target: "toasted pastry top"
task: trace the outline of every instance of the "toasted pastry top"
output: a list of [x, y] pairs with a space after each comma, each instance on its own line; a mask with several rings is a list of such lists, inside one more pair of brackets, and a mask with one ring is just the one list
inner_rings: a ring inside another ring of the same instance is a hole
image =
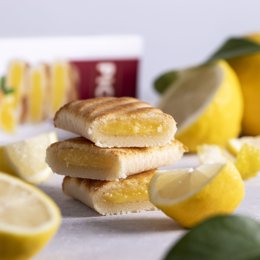
[[55, 126], [81, 135], [93, 141], [97, 146], [104, 147], [139, 147], [163, 145], [170, 142], [173, 138], [176, 131], [176, 124], [174, 120], [170, 115], [163, 113], [160, 109], [152, 107], [151, 105], [134, 98], [126, 97], [117, 98], [113, 97], [103, 97], [84, 100], [74, 101], [63, 106], [56, 114], [54, 120], [54, 124]]

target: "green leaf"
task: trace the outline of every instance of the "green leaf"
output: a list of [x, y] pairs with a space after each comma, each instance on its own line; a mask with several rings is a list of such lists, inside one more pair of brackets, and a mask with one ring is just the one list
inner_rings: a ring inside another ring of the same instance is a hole
[[242, 38], [230, 38], [210, 57], [207, 61], [208, 62], [214, 61], [220, 59], [229, 59], [252, 54], [259, 52], [260, 52], [260, 44], [257, 43], [248, 39]]
[[164, 259], [169, 260], [223, 260], [227, 259], [246, 260], [260, 259], [260, 223], [248, 217], [236, 216], [218, 216], [207, 220], [197, 226], [181, 238], [168, 253]]
[[14, 92], [14, 89], [6, 86], [6, 79], [5, 77], [1, 77], [0, 82], [0, 88], [3, 92], [5, 96], [6, 95], [10, 94]]
[[158, 77], [154, 82], [154, 86], [158, 93], [162, 94], [163, 93], [177, 80], [178, 76], [178, 71], [170, 71], [168, 72], [167, 72]]

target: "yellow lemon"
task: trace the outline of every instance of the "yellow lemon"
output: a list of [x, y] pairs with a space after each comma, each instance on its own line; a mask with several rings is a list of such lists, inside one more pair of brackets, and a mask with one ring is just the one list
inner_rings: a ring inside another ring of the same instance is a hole
[[57, 137], [55, 132], [48, 132], [16, 143], [12, 143], [4, 146], [0, 146], [0, 171], [8, 172], [9, 174], [17, 176], [31, 183], [37, 184], [47, 179], [52, 171], [45, 162], [46, 150], [48, 146], [52, 143], [57, 141]]
[[231, 162], [235, 162], [235, 156], [234, 156], [231, 154], [224, 148], [220, 146], [216, 145], [211, 145], [205, 144], [197, 147], [197, 151], [199, 158], [200, 162], [204, 164], [217, 163], [226, 163], [230, 161]]
[[236, 163], [235, 164], [240, 173], [242, 178], [246, 180], [250, 178], [255, 177], [260, 170], [260, 149], [252, 145], [248, 144], [244, 144], [241, 149], [237, 155]]
[[167, 215], [175, 220], [176, 222], [185, 227], [192, 227], [205, 219], [218, 214], [230, 214], [236, 209], [242, 200], [245, 192], [244, 188], [244, 184], [238, 171], [233, 163], [228, 163], [224, 164], [204, 164], [195, 169], [178, 169], [170, 171], [158, 171], [153, 177], [149, 186], [149, 194], [151, 202], [160, 209]]
[[178, 130], [176, 137], [188, 147], [190, 151], [195, 152], [197, 146], [205, 143], [212, 144], [226, 145], [227, 141], [231, 138], [237, 137], [240, 132], [243, 109], [243, 103], [241, 91], [238, 80], [234, 72], [228, 64], [224, 61], [219, 62], [198, 67], [180, 72], [177, 80], [166, 92], [163, 96], [159, 105], [161, 109], [170, 114], [175, 118], [178, 124]]
[[234, 162], [243, 180], [246, 180], [250, 178], [255, 177], [260, 170], [260, 141], [259, 137], [241, 137], [243, 138], [233, 139], [229, 140], [228, 145], [228, 150], [222, 147], [215, 145], [203, 145], [198, 147], [198, 155], [201, 163], [219, 163]]
[[228, 143], [228, 147], [229, 151], [237, 156], [236, 161], [236, 166], [240, 172], [241, 175], [244, 180], [246, 180], [250, 178], [255, 177], [260, 170], [260, 136], [253, 137], [249, 136], [245, 136], [240, 138], [235, 139], [231, 139]]
[[60, 224], [60, 212], [55, 203], [46, 195], [38, 189], [15, 178], [0, 172], [0, 199], [1, 203], [0, 216], [0, 259], [28, 259], [37, 253], [51, 238], [56, 232]]
[[244, 144], [248, 144], [253, 146], [259, 149], [260, 149], [260, 136], [254, 136], [256, 137], [248, 136], [244, 136], [240, 138], [234, 138], [229, 140], [227, 146], [228, 149], [232, 154], [237, 155], [241, 149]]
[[[229, 63], [232, 67], [236, 73], [239, 79], [241, 85], [244, 101], [244, 114], [242, 122], [242, 130], [244, 134], [249, 135], [260, 135], [260, 121], [258, 117], [260, 110], [260, 92], [259, 88], [260, 82], [260, 52], [259, 54], [255, 54], [234, 58], [229, 60]], [[260, 34], [255, 34], [247, 37], [247, 38], [256, 42], [260, 44]]]

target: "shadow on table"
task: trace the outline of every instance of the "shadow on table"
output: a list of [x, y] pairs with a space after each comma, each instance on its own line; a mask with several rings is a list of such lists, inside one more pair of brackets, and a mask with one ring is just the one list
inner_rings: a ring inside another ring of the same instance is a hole
[[[150, 233], [163, 232], [169, 232], [179, 230], [184, 230], [179, 225], [172, 220], [162, 215], [162, 216], [157, 212], [160, 216], [156, 216], [151, 212], [147, 212], [147, 214], [142, 214], [140, 217], [139, 213], [121, 216], [117, 216], [105, 217], [95, 219], [91, 219], [91, 228], [98, 232], [102, 229], [102, 232], [113, 233], [118, 233], [122, 234], [124, 233], [128, 234], [135, 233], [142, 233], [146, 232]], [[81, 228], [85, 228], [88, 229], [89, 221], [85, 226], [81, 224]]]
[[69, 197], [64, 194], [61, 189], [58, 189], [57, 187], [45, 185], [41, 185], [41, 189], [45, 192], [56, 202], [60, 209], [62, 214], [63, 218], [70, 218], [68, 217], [75, 218], [92, 217], [96, 217], [100, 216], [100, 215], [80, 202]]

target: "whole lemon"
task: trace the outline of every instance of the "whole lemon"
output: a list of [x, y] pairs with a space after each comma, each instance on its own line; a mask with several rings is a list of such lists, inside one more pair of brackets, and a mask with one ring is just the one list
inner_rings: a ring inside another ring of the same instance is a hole
[[[231, 66], [235, 71], [239, 79], [242, 90], [242, 92], [244, 99], [244, 113], [242, 121], [242, 130], [243, 134], [248, 135], [260, 135], [260, 122], [259, 118], [260, 110], [260, 53], [256, 54], [248, 55], [231, 59], [228, 61]], [[246, 37], [247, 38], [256, 42], [260, 44], [260, 34], [254, 34]]]

